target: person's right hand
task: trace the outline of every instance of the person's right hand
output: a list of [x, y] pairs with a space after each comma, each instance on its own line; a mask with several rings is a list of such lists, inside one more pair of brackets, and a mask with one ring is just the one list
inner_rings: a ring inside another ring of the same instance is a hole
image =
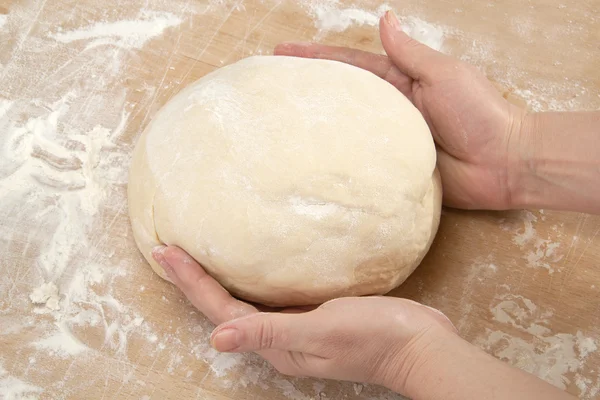
[[278, 45], [275, 50], [275, 54], [342, 61], [370, 71], [391, 83], [410, 99], [423, 115], [431, 130], [438, 149], [438, 166], [442, 176], [445, 204], [454, 207], [472, 209], [510, 209], [519, 167], [521, 126], [527, 112], [507, 102], [481, 72], [474, 67], [430, 48], [412, 39], [402, 31], [399, 23], [393, 12], [389, 11], [380, 20], [380, 37], [387, 56], [350, 49], [313, 44], [289, 43]]

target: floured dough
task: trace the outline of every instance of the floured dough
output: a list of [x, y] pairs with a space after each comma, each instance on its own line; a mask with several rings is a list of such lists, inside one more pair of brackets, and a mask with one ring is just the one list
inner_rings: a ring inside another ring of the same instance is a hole
[[339, 62], [285, 57], [251, 57], [215, 71], [184, 89], [158, 112], [141, 137], [134, 152], [129, 179], [129, 210], [136, 243], [154, 270], [164, 278], [164, 272], [151, 257], [152, 248], [162, 243], [181, 246], [231, 293], [244, 299], [270, 305], [317, 304], [338, 296], [383, 294], [402, 283], [420, 262], [430, 246], [438, 226], [441, 206], [441, 189], [432, 137], [422, 115], [395, 87], [368, 72]]

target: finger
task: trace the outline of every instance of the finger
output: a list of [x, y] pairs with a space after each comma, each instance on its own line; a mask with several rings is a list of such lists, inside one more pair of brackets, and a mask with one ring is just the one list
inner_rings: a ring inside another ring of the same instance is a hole
[[223, 352], [243, 352], [267, 350], [278, 350], [291, 351], [312, 354], [317, 351], [316, 343], [322, 338], [323, 326], [323, 321], [318, 322], [313, 313], [296, 314], [274, 313], [258, 313], [230, 321], [217, 327], [211, 335], [211, 342], [214, 348]]
[[390, 83], [401, 91], [408, 97], [411, 93], [412, 83], [413, 79], [401, 72], [387, 56], [372, 53], [354, 49], [310, 43], [283, 43], [276, 46], [274, 52], [275, 55], [280, 55], [331, 60], [343, 62], [360, 68], [369, 71]]
[[257, 312], [256, 308], [234, 298], [190, 256], [180, 248], [172, 246], [168, 247], [163, 246], [153, 249], [153, 257], [165, 270], [171, 280], [185, 295], [188, 299], [199, 311], [210, 319], [213, 323], [217, 325], [236, 318]]
[[446, 67], [451, 62], [456, 62], [447, 56], [413, 39], [404, 32], [395, 14], [390, 9], [380, 20], [380, 35], [383, 46], [388, 56], [398, 69], [403, 73], [416, 80], [433, 80], [437, 72]]
[[[214, 278], [210, 277], [196, 261], [180, 248], [176, 247], [159, 246], [153, 250], [153, 257], [165, 270], [171, 281], [182, 290], [193, 305], [216, 325], [241, 317], [257, 313], [257, 308], [233, 298]], [[269, 362], [282, 364], [285, 357], [285, 352], [269, 349], [256, 352]]]

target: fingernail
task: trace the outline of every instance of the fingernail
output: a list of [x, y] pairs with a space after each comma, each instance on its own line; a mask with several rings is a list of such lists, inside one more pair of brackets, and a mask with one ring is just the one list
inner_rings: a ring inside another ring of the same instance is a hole
[[238, 329], [228, 328], [220, 331], [213, 335], [211, 339], [211, 344], [217, 351], [222, 352], [231, 352], [240, 347], [240, 337]]
[[400, 24], [398, 19], [395, 14], [392, 10], [388, 10], [385, 15], [386, 20], [389, 25], [396, 29], [400, 29]]
[[168, 247], [160, 245], [162, 246], [157, 246], [152, 249], [152, 255], [154, 259], [163, 269], [168, 276], [171, 277], [174, 273], [173, 267], [167, 262], [164, 256], [164, 252], [167, 248]]

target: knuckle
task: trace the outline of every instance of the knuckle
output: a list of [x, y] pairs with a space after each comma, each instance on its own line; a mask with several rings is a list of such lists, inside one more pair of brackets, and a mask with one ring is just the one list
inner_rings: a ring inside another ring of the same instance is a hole
[[418, 48], [423, 45], [418, 41], [407, 35], [403, 35], [402, 39], [400, 44], [408, 48]]
[[393, 80], [394, 82], [397, 77], [397, 71], [394, 65], [390, 63], [389, 67], [387, 67], [383, 75], [383, 79], [391, 83]]
[[272, 348], [275, 341], [274, 337], [275, 333], [274, 327], [272, 321], [266, 318], [265, 317], [258, 325], [256, 333], [256, 342], [259, 349], [268, 349]]

